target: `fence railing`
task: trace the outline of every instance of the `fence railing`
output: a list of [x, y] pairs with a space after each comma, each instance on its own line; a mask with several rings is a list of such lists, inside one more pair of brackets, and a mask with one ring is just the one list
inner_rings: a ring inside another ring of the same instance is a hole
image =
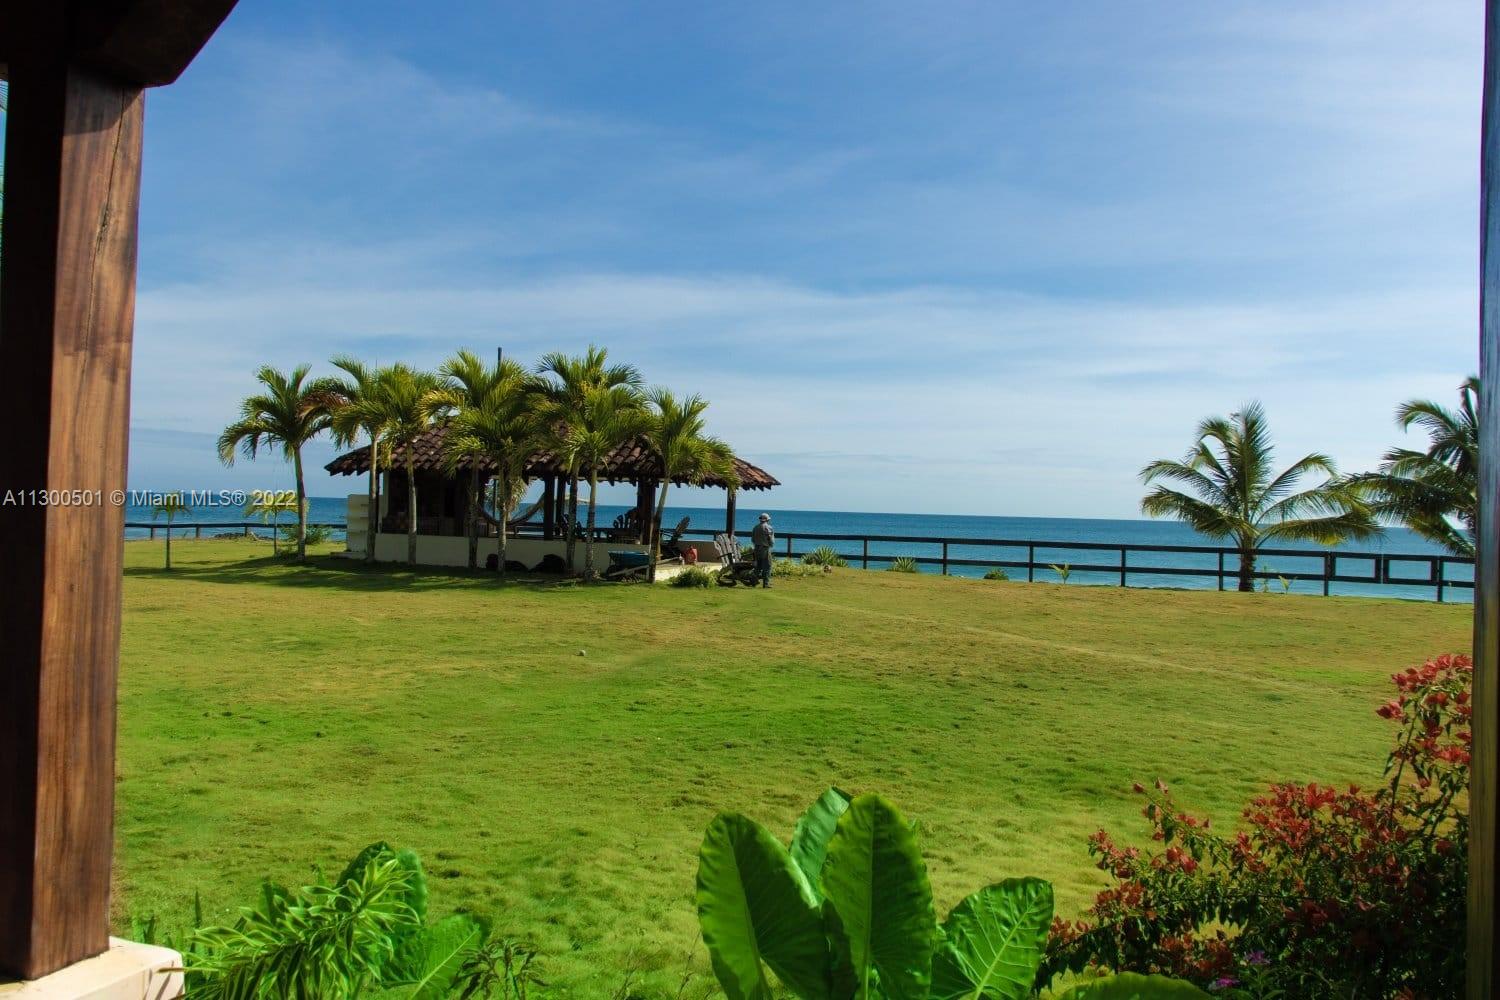
[[[815, 533], [779, 531], [776, 555], [797, 560], [824, 543], [857, 543], [857, 550], [834, 546], [849, 563], [867, 569], [908, 558], [920, 566], [938, 566], [943, 576], [960, 567], [1025, 571], [1027, 581], [1035, 581], [1038, 570], [1050, 574], [1060, 562], [1056, 557], [1037, 559], [1038, 551], [1088, 553], [1086, 562], [1067, 562], [1069, 573], [1106, 574], [1128, 587], [1131, 576], [1214, 579], [1220, 591], [1239, 580], [1239, 553], [1234, 547], [930, 536]], [[1257, 551], [1257, 568], [1249, 575], [1256, 580], [1318, 583], [1326, 597], [1335, 582], [1372, 586], [1432, 587], [1440, 603], [1448, 590], [1474, 590], [1473, 580], [1450, 575], [1449, 567], [1469, 567], [1472, 576], [1473, 558], [1441, 554], [1408, 554], [1329, 550], [1263, 548]], [[204, 531], [251, 534], [272, 529], [272, 525], [257, 521], [172, 524], [172, 533], [202, 539]], [[1161, 565], [1138, 561], [1142, 554], [1198, 555], [1212, 560], [1212, 566]], [[1026, 558], [978, 558], [971, 555], [955, 555], [953, 549], [1024, 549]], [[1317, 572], [1265, 568], [1267, 559], [1316, 560]], [[151, 539], [168, 528], [162, 522], [126, 522], [125, 528], [147, 530]], [[926, 553], [871, 551], [871, 546], [924, 546], [937, 551]], [[712, 538], [718, 531], [689, 527], [683, 534], [693, 538]], [[344, 522], [309, 522], [309, 527], [347, 530]], [[1395, 566], [1415, 569], [1418, 575], [1392, 571]], [[748, 538], [749, 533], [740, 531], [736, 538]]]
[[[282, 530], [297, 526], [294, 519], [277, 524], [258, 521], [228, 522], [211, 522], [199, 523], [176, 521], [169, 527], [174, 537], [182, 537], [191, 532], [193, 538], [201, 539], [205, 530], [218, 534], [234, 533], [249, 537], [256, 531]], [[130, 529], [149, 530], [148, 539], [156, 539], [158, 531], [167, 532], [169, 526], [164, 522], [127, 522], [123, 527]], [[348, 526], [343, 522], [310, 522], [307, 527], [344, 531]]]
[[[1219, 591], [1236, 584], [1240, 575], [1238, 550], [1232, 547], [928, 536], [810, 533], [777, 531], [777, 557], [800, 559], [813, 549], [798, 547], [798, 543], [858, 543], [858, 551], [833, 546], [849, 563], [868, 570], [872, 564], [888, 566], [899, 559], [909, 559], [921, 566], [937, 566], [945, 576], [956, 567], [991, 568], [1025, 571], [1028, 582], [1034, 581], [1038, 570], [1049, 572], [1062, 563], [1056, 558], [1037, 559], [1037, 552], [1084, 552], [1090, 561], [1068, 563], [1068, 573], [1108, 574], [1118, 578], [1118, 586], [1128, 586], [1130, 577], [1190, 577], [1216, 580]], [[1434, 588], [1437, 601], [1443, 601], [1447, 589], [1473, 590], [1473, 580], [1453, 577], [1448, 567], [1474, 565], [1473, 558], [1442, 554], [1405, 554], [1349, 551], [1264, 548], [1257, 550], [1257, 567], [1249, 575], [1255, 580], [1320, 582], [1323, 594], [1328, 597], [1333, 583]], [[1133, 555], [1152, 553], [1204, 556], [1214, 561], [1212, 566], [1163, 565], [1131, 560]], [[1026, 558], [981, 558], [953, 555], [953, 550], [975, 548], [1025, 550]], [[1316, 560], [1318, 571], [1265, 569], [1267, 559]], [[938, 553], [871, 552], [871, 545], [924, 545]], [[716, 535], [714, 530], [689, 528], [684, 534], [698, 538]], [[1417, 576], [1392, 571], [1394, 566], [1417, 568]], [[748, 538], [748, 532], [739, 531], [736, 538]], [[1106, 552], [1110, 561], [1097, 561]]]

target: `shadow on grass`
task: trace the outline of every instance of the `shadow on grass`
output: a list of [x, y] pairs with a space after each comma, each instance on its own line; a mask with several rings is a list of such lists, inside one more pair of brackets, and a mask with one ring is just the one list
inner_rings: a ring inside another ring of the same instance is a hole
[[514, 572], [501, 579], [492, 571], [425, 566], [413, 569], [400, 564], [386, 563], [367, 564], [335, 555], [311, 555], [301, 566], [290, 558], [268, 555], [247, 558], [241, 561], [205, 565], [189, 563], [175, 565], [170, 571], [158, 566], [135, 566], [124, 569], [125, 577], [164, 577], [220, 584], [252, 583], [299, 588], [343, 589], [353, 591], [408, 591], [475, 588], [487, 586], [497, 590], [523, 587], [534, 590], [572, 589], [583, 586], [580, 580], [553, 575]]

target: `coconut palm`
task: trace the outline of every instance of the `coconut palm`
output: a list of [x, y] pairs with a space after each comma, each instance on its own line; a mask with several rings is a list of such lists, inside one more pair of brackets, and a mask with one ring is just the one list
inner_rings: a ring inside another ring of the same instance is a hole
[[237, 448], [253, 460], [261, 448], [279, 445], [284, 456], [293, 462], [298, 513], [297, 560], [305, 561], [307, 510], [302, 458], [302, 446], [331, 426], [326, 386], [308, 382], [309, 365], [300, 365], [288, 375], [266, 365], [256, 374], [265, 391], [248, 397], [241, 403], [241, 419], [227, 426], [218, 439], [218, 453], [225, 465], [232, 465]]
[[153, 507], [153, 520], [164, 514], [166, 518], [165, 557], [165, 570], [171, 571], [171, 532], [174, 516], [191, 516], [191, 508], [187, 505], [181, 492], [173, 492], [160, 497]]
[[704, 414], [709, 404], [696, 394], [679, 402], [669, 390], [657, 387], [648, 396], [651, 409], [643, 438], [661, 462], [663, 473], [650, 532], [652, 558], [648, 570], [648, 579], [654, 582], [661, 555], [661, 533], [669, 486], [675, 480], [698, 484], [708, 475], [716, 473], [728, 481], [731, 489], [736, 487], [732, 452], [726, 443], [705, 434]]
[[569, 524], [566, 543], [566, 560], [569, 570], [575, 569], [579, 475], [577, 443], [570, 433], [571, 426], [579, 421], [585, 398], [592, 389], [623, 387], [638, 391], [644, 383], [639, 371], [630, 365], [609, 365], [606, 349], [591, 345], [582, 356], [571, 356], [558, 352], [546, 354], [537, 365], [536, 372], [542, 379], [539, 390], [547, 402], [546, 410], [552, 435], [551, 446], [567, 469]]
[[326, 390], [332, 430], [336, 440], [342, 446], [351, 446], [361, 437], [369, 438], [368, 515], [365, 562], [374, 562], [380, 503], [379, 465], [382, 411], [378, 397], [383, 369], [376, 369], [351, 356], [337, 356], [330, 362], [345, 375], [319, 381]]
[[[438, 369], [445, 385], [432, 397], [440, 416], [450, 417], [476, 407], [502, 381], [509, 379], [519, 384], [524, 378], [524, 370], [513, 362], [501, 360], [495, 367], [487, 366], [477, 355], [467, 350], [460, 350]], [[462, 456], [452, 447], [451, 430], [447, 450], [450, 460], [456, 456], [467, 458], [470, 471], [467, 508], [468, 568], [475, 571], [478, 565], [478, 534], [482, 501], [481, 484], [481, 467], [488, 456], [481, 450]]]
[[1425, 452], [1396, 447], [1386, 453], [1379, 471], [1351, 477], [1351, 485], [1365, 493], [1377, 515], [1403, 523], [1413, 531], [1461, 556], [1474, 556], [1478, 513], [1478, 472], [1479, 450], [1478, 400], [1480, 385], [1478, 376], [1471, 376], [1460, 386], [1460, 403], [1456, 412], [1429, 400], [1408, 400], [1397, 409], [1396, 422], [1403, 431], [1418, 426], [1429, 434], [1429, 444]]
[[496, 517], [498, 524], [498, 571], [503, 576], [506, 571], [509, 515], [516, 485], [526, 464], [548, 442], [547, 428], [532, 381], [517, 367], [502, 367], [501, 377], [492, 384], [483, 396], [456, 410], [451, 419], [445, 445], [451, 467], [489, 465], [494, 467], [497, 485], [494, 492]]
[[590, 579], [594, 574], [594, 552], [599, 471], [604, 461], [612, 451], [644, 433], [650, 422], [644, 407], [644, 396], [632, 385], [592, 386], [584, 395], [580, 407], [570, 415], [566, 433], [568, 451], [574, 460], [574, 466], [589, 483], [589, 508], [586, 534], [584, 576]]
[[442, 407], [438, 395], [446, 386], [434, 373], [414, 369], [398, 362], [380, 371], [378, 388], [374, 394], [376, 426], [393, 451], [398, 448], [403, 449], [407, 486], [407, 561], [409, 565], [416, 565], [417, 533], [417, 493], [413, 446], [416, 440], [430, 428], [433, 414]]
[[292, 498], [283, 498], [284, 494], [278, 491], [259, 491], [245, 506], [242, 513], [247, 517], [257, 517], [266, 525], [272, 528], [273, 555], [279, 555], [279, 540], [281, 533], [279, 521], [281, 513], [290, 510], [292, 505]]
[[[1159, 483], [1140, 503], [1147, 516], [1175, 516], [1211, 538], [1232, 538], [1239, 551], [1238, 589], [1252, 591], [1257, 550], [1271, 541], [1303, 541], [1330, 545], [1346, 540], [1370, 537], [1380, 530], [1358, 492], [1339, 479], [1333, 462], [1326, 454], [1310, 453], [1278, 473], [1273, 473], [1273, 451], [1262, 406], [1253, 402], [1227, 417], [1206, 418], [1198, 427], [1196, 443], [1182, 461], [1159, 460], [1146, 466], [1139, 474], [1144, 484]], [[1322, 474], [1324, 481], [1305, 489], [1298, 486], [1305, 477]], [[1189, 493], [1167, 487], [1162, 481], [1186, 487]]]

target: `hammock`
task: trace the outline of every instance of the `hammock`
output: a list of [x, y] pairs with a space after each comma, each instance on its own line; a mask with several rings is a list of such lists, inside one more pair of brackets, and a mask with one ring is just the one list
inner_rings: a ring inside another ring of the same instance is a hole
[[[543, 497], [525, 509], [517, 516], [511, 519], [507, 523], [508, 530], [518, 527], [529, 522], [544, 506], [547, 497]], [[495, 518], [481, 506], [480, 513], [484, 521], [498, 529], [499, 520]]]

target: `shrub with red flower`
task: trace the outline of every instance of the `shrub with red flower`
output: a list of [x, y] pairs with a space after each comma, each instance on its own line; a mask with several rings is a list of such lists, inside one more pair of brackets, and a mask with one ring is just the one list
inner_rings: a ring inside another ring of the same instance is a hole
[[1426, 998], [1458, 997], [1463, 991], [1471, 721], [1472, 664], [1467, 656], [1443, 656], [1393, 676], [1398, 695], [1376, 711], [1399, 727], [1382, 786], [1371, 791], [1314, 784], [1277, 784], [1243, 810], [1243, 829], [1227, 836], [1178, 808], [1164, 783], [1150, 791], [1137, 784], [1159, 851], [1121, 847], [1103, 830], [1090, 839], [1089, 852], [1112, 880], [1082, 921], [1055, 921], [1044, 976], [1096, 967], [1180, 976], [1225, 996], [1334, 996]]

